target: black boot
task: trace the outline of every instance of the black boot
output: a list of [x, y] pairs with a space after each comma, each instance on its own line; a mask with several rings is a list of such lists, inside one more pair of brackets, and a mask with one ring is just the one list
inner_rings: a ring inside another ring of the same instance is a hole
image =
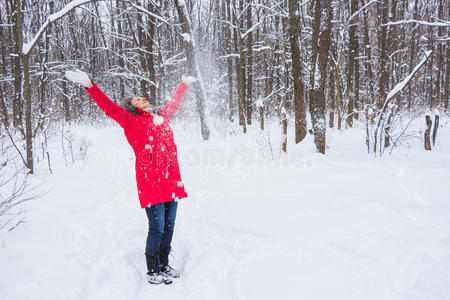
[[163, 274], [160, 272], [158, 257], [159, 253], [158, 253], [154, 256], [146, 255], [147, 268], [148, 270], [147, 275], [147, 279], [149, 283], [154, 284], [159, 284], [163, 283], [168, 284], [172, 283], [172, 281], [167, 275]]
[[169, 255], [171, 248], [172, 247], [168, 247], [160, 250], [160, 262], [161, 264], [160, 269], [161, 273], [173, 278], [179, 278], [181, 274], [178, 270], [174, 269], [170, 266], [169, 265]]
[[161, 249], [160, 250], [160, 262], [161, 266], [167, 266], [169, 261], [169, 254], [171, 249], [170, 245], [169, 247]]

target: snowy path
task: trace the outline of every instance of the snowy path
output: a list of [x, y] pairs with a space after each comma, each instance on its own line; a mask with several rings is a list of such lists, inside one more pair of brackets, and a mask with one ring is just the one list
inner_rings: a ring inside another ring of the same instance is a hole
[[224, 160], [210, 161], [208, 165], [197, 159], [220, 150], [230, 154], [237, 149], [253, 152], [252, 141], [238, 137], [227, 140], [220, 139], [202, 143], [174, 130], [179, 150], [181, 173], [190, 198], [180, 200], [174, 236], [172, 264], [185, 273], [170, 286], [150, 286], [145, 280], [144, 250], [147, 225], [145, 213], [139, 208], [134, 181], [132, 153], [119, 128], [94, 129], [87, 127], [75, 127], [75, 134], [88, 137], [92, 144], [86, 161], [78, 161], [74, 167], [65, 167], [61, 158], [54, 158], [54, 175], [47, 177], [46, 188], [52, 188], [47, 197], [27, 203], [26, 223], [10, 233], [3, 233], [0, 255], [0, 299], [304, 299], [447, 299], [450, 290], [450, 194], [447, 181], [450, 169], [450, 159], [444, 152], [410, 158], [395, 157], [375, 159], [358, 152], [348, 154], [339, 148], [325, 157], [311, 153], [300, 147], [301, 159], [282, 166], [265, 166], [237, 161], [230, 165]]

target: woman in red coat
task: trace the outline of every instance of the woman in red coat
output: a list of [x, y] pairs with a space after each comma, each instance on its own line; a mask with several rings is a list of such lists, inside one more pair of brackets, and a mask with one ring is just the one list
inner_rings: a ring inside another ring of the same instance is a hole
[[178, 200], [187, 196], [180, 174], [177, 155], [177, 148], [174, 142], [173, 133], [168, 123], [179, 108], [190, 83], [196, 80], [192, 77], [183, 77], [183, 81], [179, 86], [171, 100], [156, 115], [152, 111], [149, 103], [144, 97], [135, 97], [124, 99], [121, 107], [112, 101], [91, 81], [86, 73], [77, 70], [76, 72], [66, 72], [66, 77], [72, 81], [84, 84], [86, 90], [99, 107], [122, 127], [125, 135], [136, 156], [135, 166], [138, 194], [141, 208], [145, 208], [149, 223], [149, 230], [147, 238], [145, 254], [148, 268], [147, 279], [151, 284], [172, 283], [171, 277], [175, 278], [180, 276], [180, 273], [168, 265], [168, 256], [170, 252], [177, 208]]

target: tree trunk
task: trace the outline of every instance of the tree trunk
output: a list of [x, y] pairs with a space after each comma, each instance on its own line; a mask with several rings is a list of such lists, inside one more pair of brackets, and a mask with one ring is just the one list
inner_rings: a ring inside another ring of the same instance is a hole
[[[242, 38], [241, 31], [243, 28], [243, 19], [242, 14], [240, 20], [235, 13], [235, 23], [237, 26], [235, 32], [238, 39], [239, 60], [238, 67], [238, 73], [239, 79], [238, 83], [239, 107], [239, 124], [243, 126], [243, 133], [246, 133], [246, 100], [245, 102], [246, 94], [245, 65], [244, 46], [244, 42]], [[243, 0], [239, 0], [239, 12], [242, 13], [243, 9]]]
[[197, 99], [197, 106], [200, 118], [201, 128], [201, 133], [204, 140], [209, 140], [209, 131], [208, 127], [206, 123], [205, 115], [205, 111], [206, 95], [200, 72], [198, 65], [196, 54], [196, 50], [190, 17], [187, 11], [184, 1], [174, 0], [178, 15], [181, 25], [183, 33], [189, 35], [189, 40], [185, 39], [184, 43], [184, 47], [188, 65], [188, 68], [192, 75], [197, 78], [197, 81], [192, 84], [193, 89]]
[[[450, 73], [450, 58], [449, 60], [450, 54], [450, 44], [448, 45], [447, 46], [447, 51], [446, 58], [447, 56], [446, 72], [445, 76], [444, 93], [444, 105], [445, 111], [448, 111], [449, 104], [450, 90], [449, 88], [450, 84], [450, 79], [449, 81]], [[448, 37], [450, 40], [450, 29], [448, 32]]]
[[[146, 49], [147, 53], [146, 54], [147, 68], [146, 70], [148, 75], [151, 82], [149, 89], [149, 96], [156, 105], [157, 100], [156, 91], [156, 82], [154, 62], [154, 56], [153, 52], [155, 43], [154, 40], [156, 36], [155, 33], [155, 18], [149, 15], [148, 17], [149, 21], [147, 27], [148, 35], [146, 39]], [[148, 4], [147, 10], [150, 12], [155, 13], [154, 6], [151, 1]]]
[[23, 41], [23, 24], [21, 6], [23, 2], [20, 0], [14, 0], [14, 3], [11, 2], [11, 7], [14, 7], [13, 12], [13, 16], [12, 20], [14, 24], [13, 28], [14, 40], [14, 53], [15, 51], [14, 59], [14, 85], [13, 108], [13, 126], [18, 129], [22, 134], [25, 138], [25, 132], [23, 129], [23, 113], [22, 90], [22, 74], [21, 57]]
[[335, 116], [335, 109], [336, 105], [335, 92], [334, 72], [329, 72], [329, 94], [330, 100], [329, 119], [329, 126], [330, 128], [334, 128]]
[[431, 117], [428, 115], [426, 115], [426, 123], [427, 129], [425, 130], [424, 137], [424, 144], [425, 150], [431, 150], [430, 135], [432, 124]]
[[[227, 24], [226, 29], [226, 37], [227, 35], [226, 45], [228, 50], [227, 65], [228, 92], [229, 118], [230, 122], [234, 122], [234, 117], [233, 94], [233, 60], [232, 56], [233, 52], [233, 31], [230, 25]], [[232, 10], [232, 3], [225, 3], [226, 18], [231, 24], [233, 23]]]
[[2, 113], [1, 121], [7, 129], [9, 126], [9, 121], [8, 114], [5, 101], [4, 98], [3, 90], [0, 84], [0, 109]]
[[[147, 43], [147, 38], [144, 29], [144, 25], [142, 15], [143, 14], [139, 13], [137, 15], [137, 27], [138, 47], [140, 48], [144, 48]], [[143, 75], [144, 77], [148, 75], [147, 70], [148, 69], [147, 64], [147, 57], [146, 53], [143, 52], [145, 51], [139, 51], [139, 54], [141, 66], [141, 70], [140, 75]], [[150, 99], [148, 92], [148, 86], [147, 88], [148, 83], [143, 77], [140, 81], [142, 95], [147, 99]], [[143, 1], [141, 1], [137, 3], [141, 6], [142, 6]]]
[[[383, 104], [384, 99], [386, 99], [388, 85], [389, 75], [387, 71], [388, 56], [387, 51], [388, 53], [387, 44], [387, 26], [382, 26], [380, 30], [380, 49], [381, 49], [379, 61], [379, 68], [380, 72], [379, 83], [379, 92], [377, 104], [378, 109], [381, 109]], [[379, 4], [379, 10], [381, 10], [381, 23], [385, 24], [388, 20], [389, 4], [389, 0], [386, 0]]]
[[363, 19], [364, 21], [364, 50], [367, 57], [365, 61], [365, 72], [364, 76], [365, 80], [366, 94], [369, 93], [368, 97], [368, 103], [372, 106], [375, 102], [374, 82], [373, 80], [374, 78], [372, 68], [372, 52], [369, 34], [369, 27], [368, 18], [369, 16], [367, 10], [365, 10]]
[[31, 91], [29, 71], [29, 55], [22, 55], [23, 68], [24, 76], [24, 87], [25, 109], [25, 118], [26, 140], [26, 146], [27, 166], [30, 174], [34, 174], [33, 155], [33, 147], [32, 140], [33, 134], [32, 130], [31, 107]]
[[[338, 130], [342, 130], [343, 113], [344, 109], [343, 105], [342, 94], [341, 82], [340, 73], [340, 64], [339, 66], [340, 61], [338, 61], [335, 65], [334, 71], [335, 75], [336, 89], [336, 106], [337, 110], [336, 111], [338, 120], [337, 121], [337, 126]], [[338, 5], [337, 10], [337, 19], [339, 20], [341, 17], [341, 9], [340, 5]], [[335, 40], [338, 47], [339, 39], [339, 32], [336, 31]]]
[[432, 137], [433, 147], [435, 146], [436, 136], [437, 138], [437, 133], [439, 125], [439, 115], [436, 115], [435, 118], [435, 122], [434, 124]]
[[[119, 54], [117, 57], [117, 61], [120, 69], [119, 68], [120, 72], [123, 72], [124, 68], [123, 52], [123, 48], [122, 39], [121, 38], [117, 39], [117, 50]], [[120, 99], [124, 99], [125, 95], [124, 87], [124, 83], [123, 76], [119, 76], [119, 91]], [[122, 21], [119, 17], [117, 20], [117, 31], [120, 37], [123, 33], [122, 25]], [[121, 10], [120, 12], [121, 2], [120, 0], [116, 0], [116, 14], [120, 16]]]
[[[248, 71], [246, 103], [247, 113], [247, 124], [250, 125], [252, 124], [252, 103], [253, 105], [252, 96], [252, 89], [253, 57], [252, 46], [253, 48], [253, 33], [249, 31], [247, 41], [247, 57]], [[247, 29], [252, 28], [252, 5], [250, 5], [252, 0], [249, 0], [247, 11]]]
[[[357, 112], [354, 113], [353, 116], [354, 119], [358, 119], [359, 115], [358, 111], [360, 110], [362, 106], [360, 102], [360, 67], [359, 63], [360, 59], [358, 58], [359, 54], [359, 47], [360, 41], [359, 39], [360, 37], [358, 28], [361, 26], [351, 26], [355, 27], [354, 38], [352, 42], [351, 40], [354, 59], [354, 87], [353, 85], [354, 107]], [[358, 0], [352, 0], [352, 5], [356, 6], [354, 7], [355, 11], [358, 11]], [[357, 20], [359, 19], [359, 16], [354, 19]], [[355, 22], [359, 24], [359, 21]]]
[[[443, 72], [444, 68], [443, 63], [444, 59], [443, 55], [443, 51], [444, 45], [442, 41], [438, 41], [437, 48], [438, 59], [437, 68], [436, 92], [437, 96], [438, 104], [437, 102], [438, 107], [442, 102], [443, 98], [443, 95], [441, 91], [441, 82], [443, 78]], [[441, 21], [442, 20], [444, 19], [443, 10], [443, 0], [439, 0], [438, 13], [438, 17]], [[442, 38], [443, 36], [443, 27], [440, 26], [438, 29], [438, 38]], [[447, 56], [447, 60], [449, 59]]]
[[[413, 70], [414, 66], [414, 59], [416, 55], [417, 42], [416, 35], [416, 26], [414, 26], [411, 32], [410, 37], [411, 44], [410, 49], [409, 70], [410, 73]], [[408, 91], [408, 109], [411, 108], [412, 103], [413, 99], [413, 88], [409, 86]], [[413, 15], [413, 19], [417, 20], [418, 18], [418, 0], [415, 0], [414, 3]]]
[[[348, 56], [347, 86], [348, 107], [346, 121], [349, 127], [353, 126], [354, 111], [355, 105], [355, 99], [354, 82], [356, 74], [355, 73], [355, 60], [357, 48], [356, 33], [356, 26], [353, 24], [356, 23], [356, 18], [354, 18], [349, 25], [349, 36], [350, 44]], [[350, 15], [353, 15], [357, 10], [357, 0], [351, 0], [351, 8]]]
[[[5, 42], [4, 33], [4, 31], [8, 31], [3, 27], [0, 27], [0, 43], [2, 43], [2, 45], [0, 45], [1, 53], [1, 60], [0, 62], [2, 75], [6, 78], [7, 73], [6, 64], [7, 64], [6, 59], [5, 49], [7, 46]], [[0, 83], [0, 105], [1, 117], [1, 121], [7, 129], [9, 126], [9, 119], [8, 112], [5, 100], [5, 95], [4, 95], [2, 86]], [[2, 17], [3, 15], [1, 11], [0, 12], [0, 23], [3, 23], [4, 21]], [[7, 21], [4, 23], [8, 23], [8, 19]], [[7, 4], [9, 3], [5, 2], [7, 6]], [[8, 14], [10, 12], [7, 12], [7, 16]]]
[[306, 119], [305, 103], [303, 95], [304, 93], [304, 86], [301, 74], [302, 72], [302, 68], [300, 54], [300, 50], [298, 42], [299, 32], [299, 16], [300, 14], [297, 0], [289, 0], [289, 38], [291, 46], [292, 58], [292, 71], [293, 75], [294, 97], [295, 126], [295, 142], [299, 143], [305, 138], [307, 130]]
[[[310, 96], [310, 110], [314, 135], [314, 141], [318, 151], [323, 154], [325, 154], [326, 139], [326, 116], [325, 85], [329, 48], [330, 43], [331, 27], [332, 13], [331, 0], [322, 1], [317, 0], [315, 2], [315, 17], [313, 27], [314, 35], [317, 39], [320, 35], [320, 42], [313, 40], [313, 44], [317, 45], [316, 49], [318, 53], [312, 56], [317, 58], [313, 63], [316, 67], [314, 68], [315, 72], [314, 76], [312, 78], [312, 88]], [[325, 20], [322, 21], [322, 15]], [[323, 26], [320, 25], [324, 22]]]

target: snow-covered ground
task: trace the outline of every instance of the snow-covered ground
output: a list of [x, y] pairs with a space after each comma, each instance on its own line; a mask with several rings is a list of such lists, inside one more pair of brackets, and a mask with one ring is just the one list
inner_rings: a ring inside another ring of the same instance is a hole
[[[364, 130], [360, 128], [342, 131], [329, 130], [327, 155], [314, 154], [311, 137], [299, 145], [293, 145], [290, 133], [289, 155], [279, 155], [280, 128], [276, 123], [270, 126], [270, 136], [251, 127], [248, 134], [226, 135], [223, 130], [213, 130], [210, 141], [202, 142], [198, 127], [177, 121], [173, 126], [178, 147], [181, 173], [189, 198], [180, 200], [174, 235], [172, 265], [183, 271], [183, 276], [170, 285], [154, 286], [146, 283], [144, 249], [148, 227], [145, 212], [139, 208], [134, 175], [134, 156], [119, 126], [113, 125], [105, 127], [73, 126], [75, 163], [66, 165], [61, 152], [61, 137], [55, 137], [51, 143], [52, 175], [46, 175], [43, 189], [49, 192], [42, 198], [24, 203], [26, 222], [13, 230], [0, 232], [0, 299], [122, 299], [428, 299], [449, 299], [450, 291], [450, 125], [442, 119], [436, 147], [431, 151], [425, 152], [419, 140], [380, 158], [367, 155], [364, 143]], [[36, 182], [47, 173], [47, 161], [41, 161], [36, 168]], [[85, 160], [80, 158], [78, 149], [83, 137], [89, 146]]]

